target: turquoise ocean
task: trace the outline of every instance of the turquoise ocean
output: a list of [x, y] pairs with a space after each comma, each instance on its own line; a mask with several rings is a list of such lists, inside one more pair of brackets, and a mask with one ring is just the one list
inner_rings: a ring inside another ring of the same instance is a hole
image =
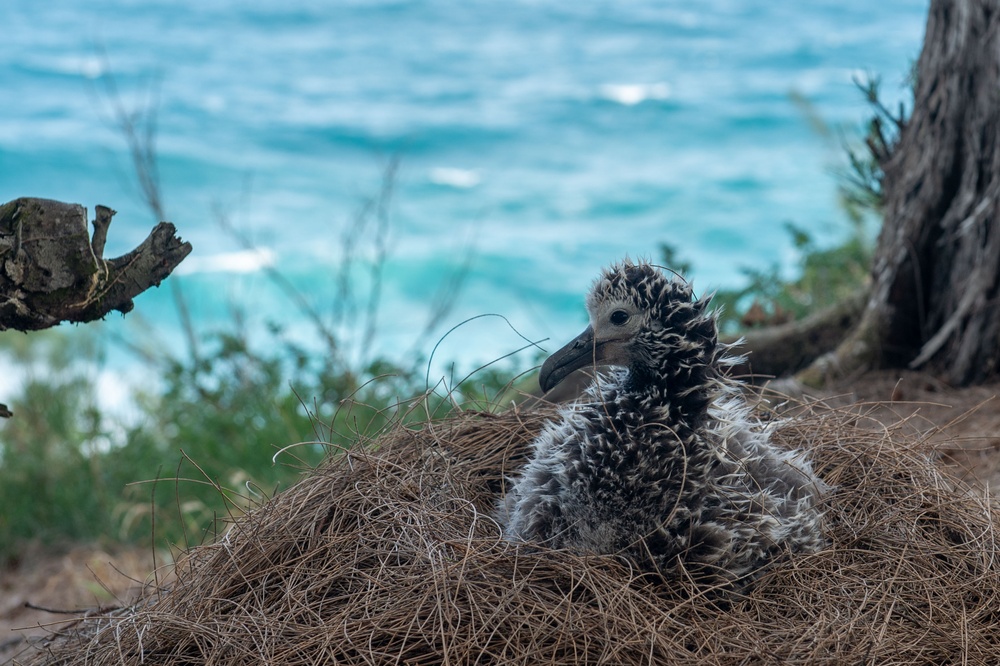
[[[927, 0], [846, 0], [792, 3], [725, 0], [532, 1], [376, 0], [4, 0], [0, 5], [0, 201], [35, 196], [117, 209], [107, 252], [117, 256], [139, 243], [157, 220], [141, 199], [125, 141], [115, 122], [115, 99], [126, 112], [155, 113], [155, 144], [165, 213], [195, 250], [173, 277], [201, 334], [224, 325], [238, 309], [253, 332], [272, 320], [307, 343], [315, 336], [299, 307], [266, 275], [277, 268], [324, 318], [338, 316], [343, 346], [354, 356], [426, 354], [449, 328], [478, 314], [501, 314], [518, 332], [552, 350], [584, 326], [583, 294], [601, 267], [624, 256], [658, 258], [658, 243], [670, 243], [692, 266], [697, 291], [740, 284], [742, 267], [792, 269], [796, 255], [783, 224], [794, 221], [826, 245], [848, 233], [832, 173], [843, 161], [842, 140], [857, 141], [869, 111], [853, 79], [878, 74], [889, 103], [907, 100], [906, 78], [922, 44]], [[134, 315], [109, 317], [104, 326], [121, 339], [183, 348], [180, 319], [167, 284], [138, 298]], [[503, 319], [485, 316], [460, 327], [443, 340], [435, 356], [469, 366], [504, 355], [524, 344]], [[462, 275], [461, 288], [435, 330], [423, 332], [443, 288]], [[378, 293], [377, 335], [367, 339], [367, 301], [373, 287]], [[382, 256], [384, 270], [375, 284], [369, 267]], [[390, 197], [378, 197], [394, 164]], [[112, 365], [129, 357], [111, 350]]]

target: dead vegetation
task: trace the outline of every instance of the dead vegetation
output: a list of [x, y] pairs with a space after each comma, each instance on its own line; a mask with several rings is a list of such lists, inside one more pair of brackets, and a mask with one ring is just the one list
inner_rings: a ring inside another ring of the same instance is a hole
[[1000, 650], [1000, 567], [996, 529], [1000, 516], [985, 494], [939, 472], [933, 445], [905, 422], [877, 428], [853, 411], [833, 411], [812, 407], [772, 424], [779, 443], [809, 449], [822, 478], [834, 487], [825, 504], [830, 548], [814, 555], [789, 557], [767, 570], [744, 595], [701, 589], [683, 579], [664, 581], [611, 557], [579, 557], [565, 552], [519, 549], [503, 541], [491, 514], [504, 481], [547, 416], [546, 412], [465, 415], [420, 429], [398, 427], [331, 460], [294, 487], [239, 520], [219, 542], [196, 548], [178, 563], [172, 584], [149, 587], [133, 605], [83, 619], [21, 653], [20, 664], [607, 664], [868, 663], [891, 664], [995, 663]]

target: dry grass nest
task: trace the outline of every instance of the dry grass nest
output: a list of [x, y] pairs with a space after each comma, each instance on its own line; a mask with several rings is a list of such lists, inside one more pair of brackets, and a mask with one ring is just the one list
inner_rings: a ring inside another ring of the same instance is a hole
[[71, 664], [738, 664], [902, 664], [997, 663], [1000, 658], [1000, 562], [997, 537], [998, 513], [984, 496], [937, 471], [928, 443], [899, 426], [889, 429], [865, 428], [853, 414], [806, 408], [793, 418], [773, 424], [778, 443], [809, 450], [821, 477], [835, 488], [824, 501], [830, 548], [817, 554], [785, 556], [741, 594], [706, 590], [682, 578], [668, 581], [646, 574], [613, 557], [583, 557], [564, 552], [518, 548], [502, 540], [492, 514], [506, 475], [518, 466], [530, 441], [551, 412], [469, 413], [418, 428], [398, 426], [331, 459], [292, 488], [236, 521], [219, 542], [193, 549], [180, 563], [169, 589], [149, 588], [133, 606], [84, 618], [46, 641], [24, 663]]

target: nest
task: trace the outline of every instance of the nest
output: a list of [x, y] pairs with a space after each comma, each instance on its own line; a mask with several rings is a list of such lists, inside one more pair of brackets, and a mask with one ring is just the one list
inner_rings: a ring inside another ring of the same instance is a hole
[[177, 566], [176, 579], [168, 590], [150, 590], [133, 606], [79, 621], [38, 648], [29, 663], [62, 664], [735, 664], [758, 663], [813, 664], [877, 663], [882, 664], [996, 663], [1000, 650], [1000, 562], [997, 539], [998, 513], [986, 497], [939, 473], [926, 443], [901, 429], [863, 429], [850, 414], [808, 411], [775, 426], [775, 438], [785, 446], [809, 449], [819, 475], [835, 488], [824, 500], [830, 548], [815, 554], [789, 556], [762, 572], [752, 587], [738, 594], [718, 594], [681, 577], [668, 581], [641, 572], [620, 559], [516, 547], [504, 541], [492, 516], [506, 476], [516, 467], [548, 413], [467, 414], [417, 429], [399, 426], [370, 443], [334, 457], [295, 486], [237, 521], [219, 542], [193, 549]]

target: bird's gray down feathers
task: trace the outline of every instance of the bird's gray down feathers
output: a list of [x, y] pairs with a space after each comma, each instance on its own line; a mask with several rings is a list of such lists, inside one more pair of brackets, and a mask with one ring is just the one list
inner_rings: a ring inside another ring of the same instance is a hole
[[812, 552], [824, 547], [818, 501], [824, 487], [804, 454], [783, 449], [771, 443], [767, 429], [753, 418], [737, 383], [723, 372], [734, 360], [718, 340], [715, 315], [708, 309], [707, 299], [694, 300], [690, 284], [648, 265], [626, 261], [604, 271], [586, 300], [592, 323], [582, 335], [549, 358], [541, 371], [542, 388], [549, 388], [575, 369], [592, 364], [619, 366], [613, 373], [598, 375], [581, 400], [563, 407], [533, 442], [529, 460], [510, 483], [498, 514], [508, 539], [586, 554], [618, 555], [670, 577], [683, 567], [687, 574], [715, 582], [746, 579], [784, 552]]

